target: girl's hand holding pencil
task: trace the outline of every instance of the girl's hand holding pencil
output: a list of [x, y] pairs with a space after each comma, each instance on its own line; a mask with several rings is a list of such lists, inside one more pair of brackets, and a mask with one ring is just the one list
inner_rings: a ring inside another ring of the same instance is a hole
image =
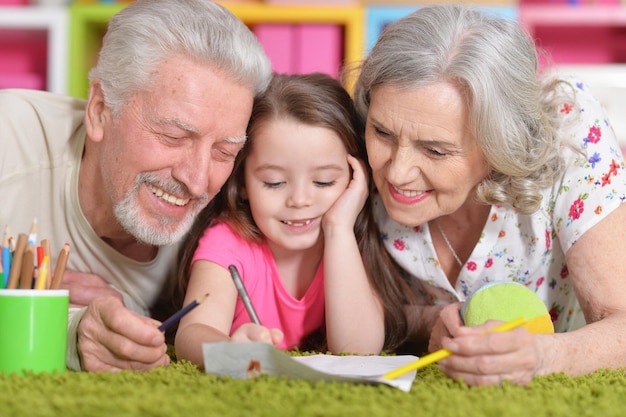
[[229, 268], [230, 273], [239, 295], [252, 323], [246, 323], [237, 328], [231, 336], [231, 341], [236, 342], [263, 342], [277, 345], [282, 342], [284, 335], [280, 329], [273, 328], [271, 329], [263, 326], [257, 313], [252, 303], [243, 281], [237, 269], [234, 265], [230, 265]]

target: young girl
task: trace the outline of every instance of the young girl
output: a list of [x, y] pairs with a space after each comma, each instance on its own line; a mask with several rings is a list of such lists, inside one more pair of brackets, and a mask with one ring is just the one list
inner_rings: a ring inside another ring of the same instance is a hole
[[[371, 207], [368, 198], [368, 175], [363, 141], [358, 140], [363, 128], [354, 111], [351, 98], [338, 81], [323, 74], [295, 75], [290, 76], [277, 74], [264, 94], [255, 101], [248, 129], [248, 141], [235, 160], [233, 173], [223, 189], [194, 226], [182, 260], [182, 279], [187, 282], [185, 304], [209, 292], [209, 298], [181, 320], [175, 339], [177, 357], [203, 366], [201, 343], [223, 341], [263, 341], [285, 349], [327, 349], [334, 353], [379, 354], [385, 342], [385, 318], [397, 329], [404, 325], [402, 311], [396, 305], [402, 291], [395, 281], [388, 279], [388, 269], [379, 264], [378, 256], [367, 266], [375, 280], [368, 278], [361, 253], [367, 260], [366, 252], [385, 253], [376, 243], [379, 239], [370, 215]], [[239, 271], [261, 324], [254, 324], [240, 299], [229, 270], [231, 264]], [[378, 294], [391, 294], [395, 303], [382, 303]]]

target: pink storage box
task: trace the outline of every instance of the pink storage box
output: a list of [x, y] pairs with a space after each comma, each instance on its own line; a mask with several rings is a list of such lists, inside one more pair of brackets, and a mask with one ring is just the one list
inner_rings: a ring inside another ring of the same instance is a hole
[[11, 88], [21, 88], [30, 89], [41, 90], [45, 89], [45, 84], [42, 76], [35, 73], [0, 73], [0, 89]]
[[254, 26], [254, 32], [264, 48], [272, 63], [273, 70], [279, 73], [299, 73], [322, 72], [337, 78], [342, 63], [343, 47], [343, 30], [340, 25], [328, 24], [276, 24], [268, 23]]
[[331, 5], [344, 4], [342, 5], [351, 4], [357, 4], [360, 2], [357, 0], [264, 0], [265, 3], [282, 4], [293, 4], [316, 5]]

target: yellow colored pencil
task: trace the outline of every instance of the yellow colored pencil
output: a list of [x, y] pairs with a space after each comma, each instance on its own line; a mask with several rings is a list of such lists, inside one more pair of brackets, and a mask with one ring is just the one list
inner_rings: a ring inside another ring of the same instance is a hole
[[41, 247], [43, 248], [43, 252], [44, 256], [48, 255], [47, 256], [51, 257], [51, 244], [49, 239], [42, 239], [40, 243]]
[[[388, 372], [383, 375], [383, 379], [395, 379], [409, 372], [420, 369], [431, 364], [450, 356], [452, 352], [446, 349], [441, 349], [432, 353], [422, 357], [417, 360], [407, 364]], [[528, 321], [523, 317], [518, 318], [495, 327], [487, 332], [502, 332], [511, 330], [523, 325]]]
[[41, 266], [39, 270], [39, 274], [35, 285], [37, 290], [44, 290], [46, 289], [46, 285], [49, 266], [50, 261], [48, 256], [44, 256]]

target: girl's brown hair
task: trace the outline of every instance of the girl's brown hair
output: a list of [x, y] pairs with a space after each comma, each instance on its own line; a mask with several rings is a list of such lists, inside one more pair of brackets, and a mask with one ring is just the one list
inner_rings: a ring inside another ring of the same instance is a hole
[[[363, 135], [364, 127], [357, 114], [351, 97], [338, 81], [325, 74], [315, 73], [303, 75], [291, 75], [275, 74], [266, 92], [255, 99], [252, 114], [247, 129], [248, 141], [235, 160], [233, 172], [220, 192], [198, 217], [183, 247], [179, 272], [179, 282], [184, 293], [189, 277], [192, 258], [204, 230], [216, 221], [227, 221], [243, 239], [255, 242], [262, 242], [264, 238], [254, 221], [245, 194], [245, 162], [255, 143], [256, 133], [261, 125], [279, 118], [290, 118], [309, 125], [327, 128], [335, 132], [342, 141], [348, 153], [360, 160], [369, 168]], [[385, 314], [386, 350], [393, 350], [403, 342], [407, 333], [407, 325], [403, 307], [410, 299], [411, 292], [383, 247], [373, 216], [372, 192], [355, 222], [354, 231], [371, 283], [379, 295]], [[375, 188], [370, 180], [370, 191]]]

